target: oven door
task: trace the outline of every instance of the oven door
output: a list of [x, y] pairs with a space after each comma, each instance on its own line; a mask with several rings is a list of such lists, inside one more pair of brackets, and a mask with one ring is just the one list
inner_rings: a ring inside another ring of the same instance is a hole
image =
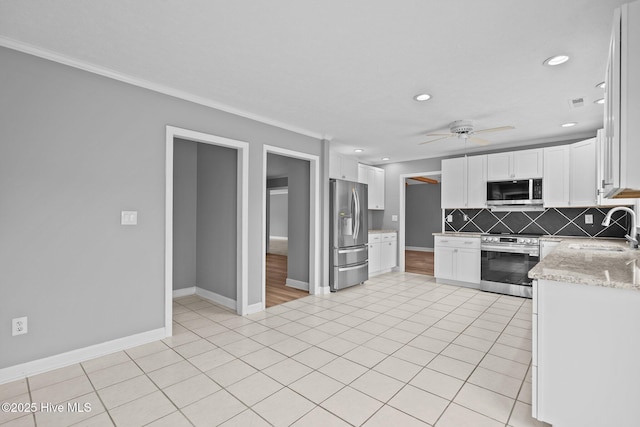
[[528, 278], [528, 273], [539, 261], [539, 250], [532, 248], [507, 248], [496, 246], [483, 246], [481, 249], [481, 290], [531, 298], [532, 294], [532, 279]]

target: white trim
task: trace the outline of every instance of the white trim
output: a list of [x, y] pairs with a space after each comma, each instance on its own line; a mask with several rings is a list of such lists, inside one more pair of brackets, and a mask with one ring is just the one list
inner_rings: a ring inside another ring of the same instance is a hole
[[236, 300], [229, 298], [208, 290], [204, 289], [200, 287], [196, 287], [195, 292], [196, 295], [233, 310], [236, 310], [237, 306]]
[[318, 289], [317, 295], [326, 295], [331, 293], [330, 288], [329, 286], [320, 286]]
[[[249, 143], [167, 125], [166, 130], [166, 168], [165, 223], [165, 328], [169, 337], [172, 333], [173, 263], [173, 163], [174, 139], [178, 138], [236, 149], [238, 154], [237, 180], [238, 184], [237, 193], [238, 204], [237, 209], [239, 221], [239, 232], [237, 240], [237, 298], [234, 302], [236, 312], [242, 316], [246, 313], [248, 305], [248, 229], [249, 157]], [[219, 303], [223, 305], [229, 302], [228, 299]]]
[[290, 278], [286, 278], [285, 284], [286, 286], [305, 291], [309, 292], [309, 283], [307, 282], [300, 281], [293, 279]]
[[263, 190], [262, 217], [262, 266], [261, 270], [262, 282], [262, 302], [265, 303], [266, 299], [266, 279], [265, 275], [266, 263], [266, 207], [267, 185], [267, 154], [272, 153], [288, 157], [308, 160], [310, 164], [310, 198], [309, 271], [309, 294], [316, 294], [324, 293], [321, 286], [320, 276], [321, 246], [320, 189], [320, 158], [319, 156], [274, 146], [263, 145], [263, 179], [262, 186]]
[[237, 108], [188, 92], [126, 74], [52, 51], [0, 35], [0, 46], [15, 50], [75, 68], [159, 93], [229, 113], [275, 127], [313, 138], [331, 140], [332, 136], [322, 134], [272, 119]]
[[432, 171], [428, 172], [421, 172], [402, 174], [399, 177], [399, 221], [398, 244], [398, 264], [397, 271], [401, 272], [405, 272], [405, 204], [406, 200], [405, 189], [405, 179], [418, 176], [426, 176], [441, 175], [442, 171]]
[[247, 315], [259, 312], [263, 310], [264, 310], [263, 303], [261, 302], [257, 302], [259, 303], [252, 304], [248, 306], [245, 314]]
[[196, 286], [191, 286], [193, 287], [190, 287], [178, 289], [173, 290], [172, 295], [173, 298], [177, 298], [191, 295], [196, 294]]
[[288, 237], [286, 236], [280, 236], [270, 235], [269, 237], [270, 239], [279, 240], [288, 240]]
[[434, 252], [434, 248], [419, 247], [413, 246], [405, 246], [405, 250], [408, 250], [422, 252]]
[[56, 369], [83, 362], [91, 359], [163, 339], [167, 336], [165, 328], [156, 329], [112, 340], [48, 357], [0, 369], [0, 384], [6, 383], [26, 377], [31, 376]]
[[288, 195], [288, 187], [283, 187], [285, 188], [281, 188], [269, 189], [270, 195]]

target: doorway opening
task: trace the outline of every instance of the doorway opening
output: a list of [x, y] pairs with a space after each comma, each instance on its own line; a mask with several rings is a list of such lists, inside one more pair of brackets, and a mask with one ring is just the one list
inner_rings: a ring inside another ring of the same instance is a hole
[[264, 146], [264, 219], [263, 238], [264, 242], [263, 285], [263, 300], [266, 308], [307, 296], [319, 292], [319, 245], [320, 241], [318, 156], [310, 155], [270, 146]]
[[442, 222], [440, 172], [428, 172], [402, 175], [401, 178], [399, 235], [399, 245], [400, 271], [434, 276], [434, 242], [433, 233], [442, 231]]
[[246, 314], [248, 309], [247, 298], [248, 284], [247, 280], [248, 228], [248, 143], [174, 127], [167, 125], [166, 134], [165, 272], [165, 331], [167, 336], [172, 336], [172, 303], [174, 295], [197, 294], [242, 314]]

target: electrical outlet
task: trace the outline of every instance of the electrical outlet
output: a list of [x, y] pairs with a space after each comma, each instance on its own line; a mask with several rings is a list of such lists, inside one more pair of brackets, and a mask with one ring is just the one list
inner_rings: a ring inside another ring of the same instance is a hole
[[469, 221], [469, 216], [466, 214], [463, 215], [463, 219], [466, 223], [466, 221]]
[[137, 216], [138, 212], [136, 211], [121, 211], [121, 225], [137, 225]]
[[448, 214], [446, 219], [449, 223], [453, 222], [453, 218], [452, 214]]
[[584, 218], [585, 224], [593, 224], [593, 215], [591, 214], [585, 214]]
[[26, 316], [24, 317], [16, 318], [12, 319], [12, 336], [20, 335], [25, 334], [28, 332], [28, 327], [27, 318]]
[[398, 220], [398, 215], [392, 215], [392, 222], [397, 222]]

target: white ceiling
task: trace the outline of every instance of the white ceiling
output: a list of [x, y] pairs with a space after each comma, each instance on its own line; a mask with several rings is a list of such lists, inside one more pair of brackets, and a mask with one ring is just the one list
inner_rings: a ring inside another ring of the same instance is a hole
[[[188, 1], [171, 0], [101, 1], [68, 0], [49, 1], [0, 1], [0, 45], [28, 45], [198, 96], [268, 122], [279, 122], [311, 135], [321, 135], [331, 139], [338, 151], [354, 155], [353, 148], [364, 148], [358, 159], [378, 165], [384, 155], [398, 161], [474, 151], [478, 149], [455, 138], [421, 146], [426, 133], [447, 131], [449, 122], [459, 119], [473, 119], [477, 129], [513, 125], [517, 129], [483, 136], [494, 143], [488, 148], [505, 148], [593, 135], [602, 124], [603, 106], [592, 103], [604, 93], [594, 86], [603, 80], [613, 10], [625, 0], [396, 0], [304, 1], [206, 0]], [[545, 59], [563, 52], [573, 58], [563, 66], [551, 68], [541, 65]], [[411, 96], [426, 91], [434, 96], [429, 102], [416, 103]], [[587, 99], [584, 108], [570, 108], [567, 100], [580, 97]], [[561, 122], [579, 122], [575, 128], [560, 128]]]

